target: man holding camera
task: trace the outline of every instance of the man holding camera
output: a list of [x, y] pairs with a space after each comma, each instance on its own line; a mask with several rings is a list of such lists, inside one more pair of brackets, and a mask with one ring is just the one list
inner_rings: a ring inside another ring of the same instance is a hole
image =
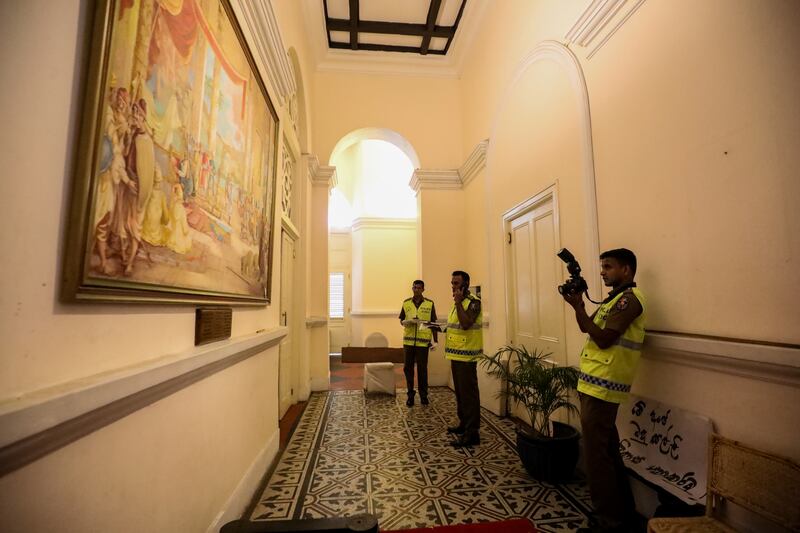
[[404, 329], [403, 341], [405, 358], [404, 370], [407, 386], [407, 407], [413, 407], [415, 395], [414, 384], [414, 369], [415, 363], [417, 368], [417, 381], [421, 405], [428, 405], [428, 375], [427, 370], [429, 351], [434, 349], [438, 340], [437, 330], [426, 327], [422, 322], [435, 322], [437, 318], [433, 301], [423, 297], [425, 286], [423, 280], [415, 280], [412, 284], [412, 297], [404, 301], [399, 317]]
[[445, 346], [445, 358], [450, 360], [457, 405], [458, 425], [447, 429], [449, 433], [456, 435], [456, 439], [451, 442], [452, 446], [458, 448], [480, 444], [479, 430], [480, 422], [480, 403], [477, 373], [477, 362], [483, 351], [481, 300], [469, 292], [470, 277], [466, 272], [456, 271], [452, 273], [451, 284], [454, 303], [448, 317]]
[[591, 316], [586, 313], [582, 290], [562, 291], [563, 298], [574, 308], [578, 325], [588, 336], [581, 354], [578, 388], [581, 405], [581, 421], [588, 478], [597, 526], [592, 528], [580, 528], [579, 532], [615, 533], [628, 531], [635, 513], [635, 506], [625, 468], [619, 452], [619, 438], [615, 423], [619, 404], [626, 400], [636, 373], [644, 338], [645, 312], [645, 298], [634, 281], [637, 264], [635, 255], [629, 249], [621, 248], [607, 251], [600, 255], [602, 277], [605, 285], [612, 289], [608, 296]]

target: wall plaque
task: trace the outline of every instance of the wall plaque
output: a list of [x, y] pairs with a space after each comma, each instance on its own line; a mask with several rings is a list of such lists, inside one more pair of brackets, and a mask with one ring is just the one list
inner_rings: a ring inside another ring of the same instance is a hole
[[231, 334], [232, 318], [232, 308], [196, 308], [196, 315], [195, 338], [195, 345], [200, 345], [230, 338]]

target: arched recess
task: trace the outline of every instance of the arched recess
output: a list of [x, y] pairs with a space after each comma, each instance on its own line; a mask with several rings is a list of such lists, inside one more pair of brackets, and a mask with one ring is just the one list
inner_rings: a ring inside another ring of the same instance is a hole
[[302, 153], [308, 153], [308, 138], [307, 117], [306, 94], [304, 88], [302, 73], [298, 56], [294, 48], [290, 47], [287, 52], [287, 54], [291, 62], [295, 80], [296, 90], [293, 100], [289, 105], [295, 107], [293, 120], [295, 120], [296, 132], [300, 147]]
[[400, 134], [392, 130], [385, 128], [368, 127], [352, 131], [341, 138], [337, 143], [331, 153], [328, 164], [332, 164], [337, 155], [356, 143], [364, 140], [373, 139], [382, 140], [390, 143], [394, 145], [404, 153], [411, 161], [415, 169], [420, 168], [420, 162], [416, 152], [411, 144]]
[[[569, 79], [574, 92], [574, 102], [579, 115], [581, 146], [581, 176], [583, 185], [584, 201], [586, 250], [590, 255], [589, 259], [593, 260], [599, 256], [599, 237], [597, 203], [592, 135], [590, 107], [586, 81], [580, 64], [577, 58], [567, 47], [556, 41], [543, 41], [528, 53], [518, 64], [504, 95], [501, 99], [492, 126], [492, 134], [490, 138], [494, 138], [498, 126], [498, 120], [503, 110], [511, 100], [509, 96], [515, 87], [530, 68], [539, 62], [550, 61], [561, 67]], [[492, 143], [490, 143], [487, 155], [487, 188], [491, 188], [492, 176]]]
[[[545, 41], [536, 46], [520, 60], [499, 100], [492, 122], [485, 175], [489, 257], [505, 258], [506, 269], [492, 269], [489, 288], [499, 296], [488, 303], [492, 318], [489, 349], [495, 348], [531, 324], [532, 343], [546, 345], [547, 337], [558, 343], [559, 360], [571, 364], [570, 358], [578, 352], [582, 337], [571, 327], [565, 327], [567, 317], [561, 301], [553, 297], [555, 286], [563, 280], [564, 271], [554, 252], [560, 247], [569, 247], [582, 264], [593, 298], [597, 298], [602, 287], [596, 265], [599, 249], [598, 219], [590, 110], [586, 84], [579, 61], [567, 48], [557, 42]], [[553, 206], [540, 236], [533, 224], [529, 238], [520, 234], [508, 243], [508, 229], [524, 222], [522, 215], [531, 208], [530, 202], [549, 190], [553, 191]], [[515, 263], [516, 246], [529, 246], [524, 239], [533, 238], [545, 240], [530, 240], [530, 278], [517, 278], [522, 264]], [[516, 298], [525, 298], [516, 285], [527, 287], [526, 282], [532, 287], [529, 299], [516, 301], [525, 304], [518, 310], [514, 304]], [[520, 314], [526, 305], [533, 311], [524, 316]], [[535, 333], [546, 326], [548, 334]]]

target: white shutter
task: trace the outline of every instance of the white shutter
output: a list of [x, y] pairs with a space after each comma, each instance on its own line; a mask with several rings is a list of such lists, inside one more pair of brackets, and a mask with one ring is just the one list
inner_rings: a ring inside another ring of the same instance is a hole
[[339, 272], [329, 273], [329, 318], [334, 319], [344, 319], [344, 273]]

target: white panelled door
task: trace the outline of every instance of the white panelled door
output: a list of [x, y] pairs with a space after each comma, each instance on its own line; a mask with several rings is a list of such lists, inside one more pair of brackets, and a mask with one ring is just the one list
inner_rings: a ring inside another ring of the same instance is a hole
[[507, 222], [511, 234], [509, 276], [510, 329], [511, 339], [515, 344], [523, 344], [529, 349], [536, 347], [552, 353], [552, 359], [562, 364], [566, 364], [564, 314], [563, 301], [556, 288], [562, 281], [560, 277], [559, 260], [556, 256], [558, 239], [557, 234], [558, 230], [553, 195], [550, 194]]

